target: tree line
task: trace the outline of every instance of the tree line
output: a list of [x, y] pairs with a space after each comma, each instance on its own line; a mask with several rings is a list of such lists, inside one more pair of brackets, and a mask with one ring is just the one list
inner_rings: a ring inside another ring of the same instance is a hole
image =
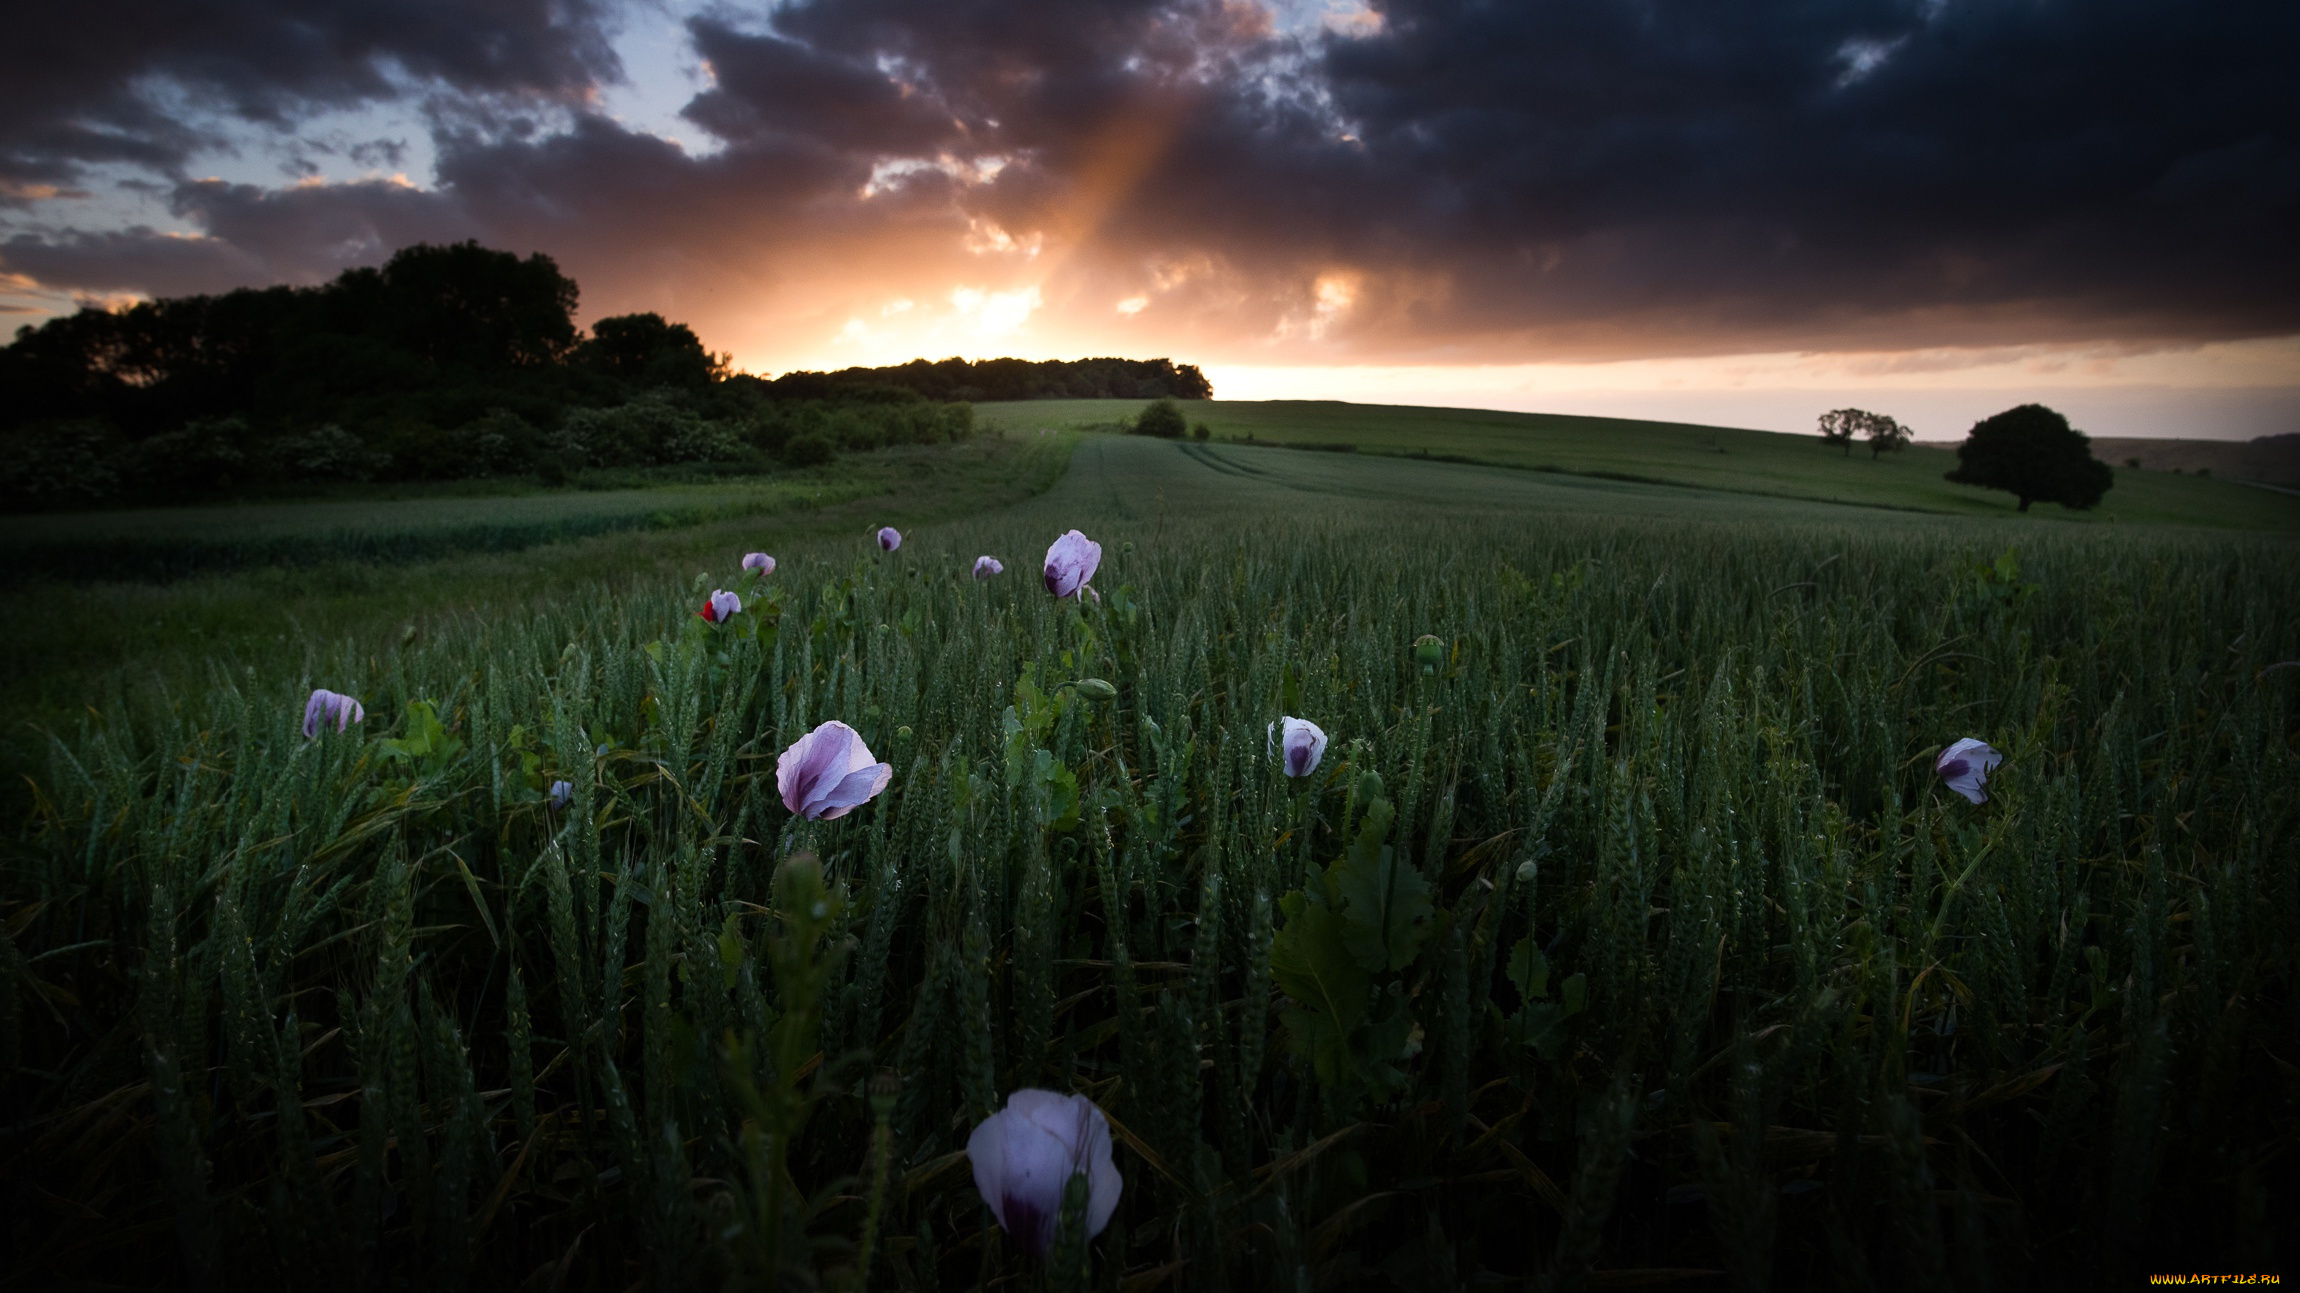
[[348, 270], [324, 286], [263, 288], [145, 301], [115, 311], [91, 307], [23, 329], [0, 352], [0, 504], [17, 509], [201, 500], [361, 480], [440, 480], [510, 474], [561, 483], [587, 470], [704, 463], [735, 471], [826, 461], [840, 451], [964, 439], [973, 432], [972, 399], [1208, 391], [1198, 369], [1161, 360], [918, 362], [893, 368], [789, 373], [772, 380], [736, 373], [687, 326], [648, 312], [598, 319], [587, 333], [574, 322], [580, 288], [546, 254], [520, 256], [467, 243], [405, 247], [381, 266]]
[[826, 391], [857, 385], [891, 387], [913, 391], [931, 400], [980, 402], [1049, 399], [1212, 399], [1212, 385], [1196, 365], [1177, 365], [1165, 358], [1138, 360], [1105, 357], [1066, 361], [1028, 361], [1009, 357], [970, 362], [956, 357], [937, 361], [918, 359], [896, 366], [846, 369], [835, 373], [793, 373], [776, 380], [779, 387]]

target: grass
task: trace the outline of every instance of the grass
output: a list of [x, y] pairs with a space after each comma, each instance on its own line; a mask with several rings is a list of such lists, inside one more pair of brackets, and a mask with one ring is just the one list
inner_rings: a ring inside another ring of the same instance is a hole
[[[2297, 1243], [2290, 1089], [2299, 898], [2300, 570], [2285, 536], [1924, 513], [1438, 462], [1089, 437], [1043, 493], [1055, 439], [983, 449], [973, 485], [935, 455], [903, 501], [919, 523], [891, 558], [868, 543], [890, 500], [807, 514], [775, 544], [784, 566], [726, 630], [691, 615], [755, 533], [731, 522], [365, 572], [365, 596], [293, 585], [301, 609], [236, 600], [293, 570], [162, 588], [232, 627], [232, 646], [158, 666], [141, 636], [118, 648], [98, 712], [61, 729], [0, 875], [0, 1251], [22, 1284], [455, 1287], [1289, 1288], [1613, 1285], [1689, 1276], [1738, 1288], [2110, 1286], [2154, 1270], [2275, 1271]], [[1112, 1117], [1127, 1191], [1077, 1280], [1014, 1249], [987, 1219], [960, 1151], [974, 1122], [1024, 1084], [1089, 1093]], [[889, 792], [842, 821], [799, 823], [778, 802], [773, 762], [797, 734], [836, 716], [895, 768]], [[1053, 603], [1034, 576], [1045, 543], [1074, 525], [1104, 543], [1099, 603]], [[1980, 807], [1942, 791], [1931, 754], [1969, 734], [2007, 753]], [[1284, 713], [1316, 720], [1333, 742], [1313, 776], [1289, 781], [1266, 758], [1266, 725]], [[122, 636], [146, 590], [96, 588], [58, 644]], [[312, 685], [360, 695], [367, 722], [308, 742], [296, 728]], [[883, 1191], [866, 1169], [882, 1126], [894, 1152]], [[1010, 567], [987, 584], [963, 573], [985, 551]]]
[[402, 562], [473, 552], [512, 551], [545, 543], [629, 529], [671, 528], [850, 501], [883, 490], [883, 480], [865, 464], [850, 464], [772, 478], [619, 490], [517, 490], [489, 495], [460, 491], [432, 496], [238, 504], [23, 515], [0, 518], [0, 552], [11, 578], [101, 578], [132, 570], [158, 580], [255, 566], [310, 565], [343, 560]]
[[[1360, 454], [1440, 457], [1532, 471], [1672, 483], [1719, 491], [1970, 516], [1997, 516], [2016, 511], [2010, 495], [1947, 483], [1941, 476], [1956, 465], [1952, 450], [1921, 445], [1873, 459], [1863, 446], [1850, 455], [1822, 446], [1816, 437], [1717, 427], [1579, 416], [1353, 404], [1333, 401], [1210, 402], [1185, 404], [1188, 420], [1208, 423], [1216, 439], [1303, 446], [1350, 446]], [[2099, 509], [2078, 513], [2047, 505], [2031, 513], [2034, 519], [2094, 524], [2175, 524], [2270, 531], [2300, 531], [2300, 499], [2212, 478], [2118, 468], [2117, 483]], [[1138, 401], [1048, 401], [977, 406], [984, 424], [1015, 428], [1108, 426], [1139, 410]]]
[[[867, 533], [886, 523], [904, 527], [1006, 506], [1047, 487], [1062, 470], [1071, 440], [1054, 438], [986, 439], [958, 446], [882, 450], [791, 479], [720, 487], [603, 494], [571, 491], [495, 499], [436, 499], [151, 510], [113, 524], [103, 513], [7, 518], [0, 534], [27, 540], [14, 551], [0, 538], [16, 577], [0, 584], [0, 711], [12, 718], [0, 740], [0, 767], [20, 774], [35, 756], [37, 733], [130, 696], [196, 685], [213, 666], [237, 668], [305, 650], [305, 644], [340, 641], [381, 653], [463, 616], [523, 616], [563, 598], [569, 589], [686, 575], [734, 554], [834, 532]], [[171, 550], [188, 542], [223, 555], [224, 568], [153, 585]], [[43, 566], [39, 554], [72, 534], [106, 556]], [[277, 565], [263, 558], [283, 547], [298, 559]], [[582, 518], [602, 523], [584, 534]]]

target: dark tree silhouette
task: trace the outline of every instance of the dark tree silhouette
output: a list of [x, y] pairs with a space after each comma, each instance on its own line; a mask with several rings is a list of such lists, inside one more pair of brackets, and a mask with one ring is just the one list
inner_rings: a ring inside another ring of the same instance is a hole
[[1904, 447], [1912, 438], [1910, 431], [1892, 417], [1855, 408], [1844, 408], [1824, 413], [1819, 420], [1819, 431], [1824, 444], [1843, 448], [1847, 456], [1856, 440], [1866, 439], [1872, 450], [1872, 457]]
[[672, 386], [697, 390], [706, 388], [726, 375], [727, 357], [712, 355], [686, 324], [669, 322], [652, 312], [599, 319], [592, 327], [593, 336], [576, 347], [575, 362], [591, 369], [645, 387]]
[[1909, 429], [1892, 417], [1883, 415], [1872, 415], [1864, 433], [1872, 450], [1872, 460], [1886, 452], [1897, 452], [1908, 445], [1913, 439], [1913, 434]]
[[1864, 420], [1871, 416], [1862, 410], [1850, 408], [1827, 411], [1819, 418], [1819, 433], [1825, 445], [1843, 447], [1847, 456]]
[[1007, 358], [970, 361], [956, 357], [938, 361], [914, 360], [902, 365], [874, 368], [851, 368], [834, 373], [800, 371], [787, 373], [770, 383], [770, 399], [832, 398], [857, 388], [884, 387], [907, 389], [934, 401], [1010, 401], [1040, 399], [1212, 399], [1212, 386], [1196, 365], [1177, 365], [1168, 359], [1133, 360], [1117, 358], [1035, 361]]
[[578, 299], [578, 285], [560, 272], [552, 259], [539, 253], [524, 259], [468, 241], [443, 247], [419, 245], [398, 250], [379, 271], [352, 271], [339, 279], [335, 290], [348, 296], [367, 286], [361, 279], [372, 272], [379, 281], [392, 342], [439, 365], [491, 370], [546, 367], [560, 362], [575, 345], [579, 334], [571, 318]]
[[1960, 466], [1945, 475], [1948, 481], [2013, 493], [2018, 500], [2018, 511], [2027, 512], [2032, 502], [2047, 501], [2080, 510], [2096, 506], [2113, 483], [2113, 469], [2091, 456], [2089, 438], [2071, 427], [2064, 416], [2042, 405], [2026, 404], [1978, 422], [1957, 450]]

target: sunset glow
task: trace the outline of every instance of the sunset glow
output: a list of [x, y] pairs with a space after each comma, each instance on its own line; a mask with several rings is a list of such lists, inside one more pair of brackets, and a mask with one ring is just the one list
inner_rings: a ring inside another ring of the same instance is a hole
[[[409, 29], [394, 47], [291, 61], [143, 45], [30, 78], [0, 134], [0, 306], [29, 323], [87, 304], [326, 279], [411, 243], [464, 240], [550, 255], [583, 285], [583, 318], [651, 310], [679, 320], [754, 373], [947, 357], [1170, 356], [1214, 373], [1217, 394], [1696, 412], [1761, 425], [1798, 424], [1847, 391], [1900, 399], [1933, 436], [2001, 395], [2054, 391], [2132, 435], [2171, 417], [2186, 435], [2253, 435], [2300, 425], [2300, 280], [2282, 184], [2292, 147], [2261, 128], [2250, 64], [2214, 66], [2220, 109], [2157, 110], [2131, 98], [2111, 68], [2190, 38], [2171, 18], [2147, 40], [2074, 12], [1995, 18], [1961, 6], [1922, 6], [1880, 27], [1862, 11], [1721, 16], [1668, 6], [1642, 28], [1608, 12], [1472, 16], [1354, 0], [1186, 3], [1048, 20], [900, 4], [875, 17], [836, 3], [740, 14], [679, 0], [667, 10], [606, 6], [592, 21], [503, 16], [484, 57]], [[2044, 39], [2065, 51], [2037, 85], [1999, 76], [1979, 50]], [[2203, 61], [2165, 63], [2167, 103], [2206, 103], [2182, 89]], [[2074, 105], [2064, 121], [2023, 107], [2035, 95]], [[135, 150], [70, 132], [94, 121]]]

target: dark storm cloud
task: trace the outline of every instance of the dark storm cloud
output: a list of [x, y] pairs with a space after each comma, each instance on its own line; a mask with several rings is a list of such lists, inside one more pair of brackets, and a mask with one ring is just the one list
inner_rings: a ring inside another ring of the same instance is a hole
[[866, 58], [848, 56], [779, 37], [742, 34], [716, 22], [698, 21], [691, 28], [696, 51], [711, 67], [715, 85], [688, 105], [683, 115], [725, 141], [747, 143], [777, 136], [815, 141], [840, 151], [900, 153], [938, 145], [950, 132], [951, 120], [927, 94], [909, 91]]
[[1456, 247], [1480, 270], [1463, 304], [1470, 327], [1524, 319], [1553, 290], [1578, 310], [1647, 305], [1653, 316], [1682, 311], [1743, 329], [1843, 314], [1951, 308], [2077, 312], [2244, 331], [2295, 325], [2295, 142], [2300, 140], [2300, 82], [2284, 63], [2300, 42], [2300, 9], [2267, 4], [1953, 2], [1749, 7], [1697, 3], [1476, 5], [1405, 0], [1381, 6], [1387, 30], [1377, 39], [1331, 43], [1325, 69], [1336, 110], [1366, 145], [1368, 193], [1392, 199], [1374, 218], [1329, 227], [1339, 248], [1363, 247], [1368, 231], [1390, 221], [1415, 245]]
[[23, 182], [67, 179], [87, 162], [130, 161], [166, 170], [213, 135], [212, 128], [164, 101], [172, 97], [240, 119], [285, 125], [312, 107], [340, 107], [401, 94], [397, 75], [469, 95], [576, 96], [617, 67], [591, 0], [101, 0], [12, 6], [0, 26], [0, 179]]
[[0, 258], [10, 269], [46, 283], [63, 284], [87, 293], [133, 291], [156, 295], [194, 294], [268, 280], [262, 262], [232, 244], [216, 239], [171, 238], [146, 228], [96, 233], [72, 233], [46, 238], [20, 234], [0, 243]]
[[[180, 155], [186, 131], [126, 92], [139, 71], [205, 86], [253, 117], [380, 92], [390, 64], [469, 91], [434, 117], [439, 184], [427, 194], [374, 183], [268, 191], [178, 185], [176, 207], [268, 273], [310, 274], [415, 237], [466, 236], [560, 256], [596, 299], [675, 279], [707, 289], [714, 272], [762, 290], [785, 265], [884, 239], [917, 262], [936, 238], [949, 262], [975, 223], [1046, 237], [1078, 300], [1115, 301], [1158, 271], [1179, 338], [1202, 345], [1285, 333], [1322, 275], [1350, 285], [1323, 344], [1360, 357], [1440, 358], [1906, 346], [2076, 339], [2185, 340], [2300, 331], [2300, 81], [2282, 65], [2300, 42], [2300, 7], [2165, 0], [1839, 0], [1728, 6], [1702, 0], [1386, 0], [1357, 35], [1282, 36], [1261, 7], [1218, 0], [862, 0], [784, 5], [767, 20], [719, 13], [686, 28], [713, 81], [683, 112], [723, 146], [697, 155], [577, 109], [571, 130], [522, 136], [488, 114], [489, 94], [579, 96], [612, 66], [594, 13], [529, 4], [355, 6], [218, 8], [211, 30], [162, 11], [126, 45], [100, 54], [66, 48], [44, 89], [11, 83], [1, 137], [23, 160]], [[68, 286], [64, 266], [101, 260], [95, 239], [0, 245], [8, 268]]]

